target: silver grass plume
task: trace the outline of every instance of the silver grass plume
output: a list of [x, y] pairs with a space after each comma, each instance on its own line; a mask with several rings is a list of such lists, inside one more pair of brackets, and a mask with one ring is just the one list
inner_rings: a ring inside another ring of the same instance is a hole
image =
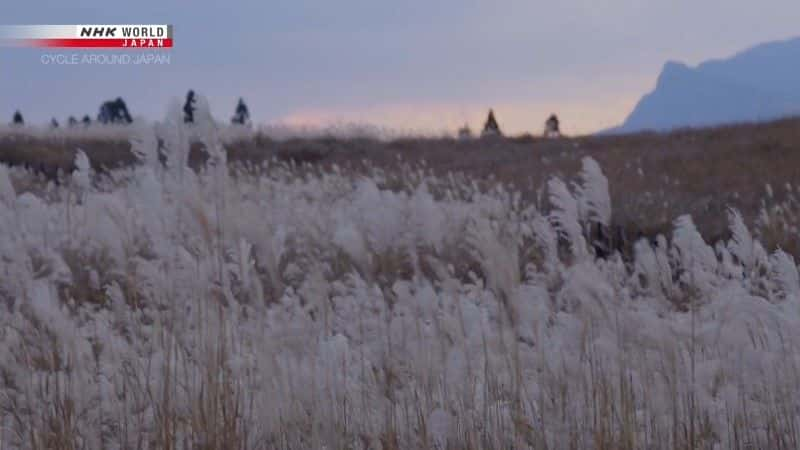
[[586, 252], [585, 238], [583, 238], [581, 226], [579, 220], [579, 208], [578, 201], [572, 195], [564, 182], [559, 177], [552, 177], [548, 182], [549, 201], [552, 206], [552, 210], [549, 216], [554, 228], [558, 233], [560, 237], [564, 238], [569, 243], [572, 254], [576, 257], [583, 256]]
[[582, 159], [582, 169], [579, 175], [581, 183], [576, 186], [576, 195], [581, 219], [601, 224], [606, 227], [611, 223], [612, 212], [608, 181], [597, 162], [592, 158], [587, 156]]

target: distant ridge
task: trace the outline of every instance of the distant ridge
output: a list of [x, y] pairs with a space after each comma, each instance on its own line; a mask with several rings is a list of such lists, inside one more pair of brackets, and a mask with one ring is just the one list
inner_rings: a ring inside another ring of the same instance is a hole
[[727, 59], [709, 60], [693, 68], [679, 62], [670, 61], [665, 64], [659, 76], [654, 90], [642, 97], [622, 125], [602, 132], [600, 134], [615, 134], [647, 130], [662, 131], [683, 127], [700, 127], [736, 122], [764, 121], [800, 113], [800, 37], [793, 39], [762, 44], [739, 53]]

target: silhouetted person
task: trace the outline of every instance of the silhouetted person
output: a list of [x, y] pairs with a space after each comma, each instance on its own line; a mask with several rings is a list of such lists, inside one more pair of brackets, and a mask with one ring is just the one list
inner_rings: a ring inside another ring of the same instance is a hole
[[193, 90], [188, 90], [185, 103], [183, 107], [184, 117], [184, 123], [194, 123], [194, 112], [196, 109], [194, 105], [196, 101], [195, 94]]
[[50, 127], [54, 129], [59, 128], [59, 122], [55, 119], [57, 118], [52, 118], [50, 123]]
[[545, 123], [545, 127], [544, 136], [550, 138], [556, 138], [561, 136], [560, 129], [560, 125], [559, 120], [555, 114], [551, 114]]
[[87, 115], [85, 115], [82, 120], [82, 125], [83, 123], [84, 127], [89, 127], [91, 124], [91, 120], [89, 116]]
[[106, 101], [101, 105], [97, 120], [101, 123], [106, 124], [128, 124], [132, 123], [132, 118], [123, 99], [119, 97], [112, 101]]
[[78, 125], [78, 120], [73, 116], [69, 116], [67, 124], [68, 128], [73, 128]]
[[12, 124], [16, 126], [20, 126], [24, 125], [24, 120], [22, 115], [20, 111], [18, 109], [14, 114], [12, 120]]
[[240, 98], [236, 107], [234, 115], [231, 120], [231, 123], [237, 125], [245, 125], [249, 123], [250, 117], [248, 108], [244, 102], [242, 98]]
[[484, 136], [498, 136], [502, 135], [498, 124], [495, 117], [492, 108], [490, 110], [481, 135]]

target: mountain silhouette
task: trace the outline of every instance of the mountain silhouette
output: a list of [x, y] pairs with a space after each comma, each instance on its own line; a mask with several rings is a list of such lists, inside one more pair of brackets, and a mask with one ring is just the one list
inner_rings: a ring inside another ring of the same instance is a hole
[[726, 123], [762, 121], [800, 113], [800, 37], [789, 40], [762, 44], [739, 53], [727, 59], [709, 60], [693, 68], [679, 62], [670, 61], [665, 64], [659, 76], [655, 89], [641, 98], [637, 105], [621, 126], [606, 131], [606, 133], [622, 133], [646, 130], [666, 131], [675, 128], [708, 126]]

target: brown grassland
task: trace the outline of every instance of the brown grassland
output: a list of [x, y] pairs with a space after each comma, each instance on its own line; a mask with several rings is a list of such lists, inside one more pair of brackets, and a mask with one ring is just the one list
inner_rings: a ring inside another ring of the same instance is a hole
[[[498, 182], [511, 186], [529, 200], [541, 202], [543, 187], [550, 176], [557, 175], [570, 178], [580, 169], [580, 159], [587, 155], [597, 160], [608, 178], [613, 210], [613, 221], [627, 243], [641, 236], [651, 236], [671, 230], [671, 222], [681, 214], [691, 214], [703, 235], [712, 243], [727, 234], [726, 208], [736, 207], [770, 248], [779, 247], [800, 256], [800, 244], [795, 233], [773, 224], [770, 228], [756, 222], [758, 217], [793, 214], [794, 198], [792, 194], [800, 185], [800, 118], [790, 118], [766, 123], [729, 125], [711, 128], [678, 130], [668, 133], [642, 133], [613, 136], [589, 136], [546, 139], [530, 136], [465, 140], [441, 138], [408, 138], [386, 141], [364, 138], [343, 139], [339, 138], [297, 139], [277, 141], [258, 134], [254, 139], [226, 144], [229, 162], [249, 165], [275, 159], [302, 164], [317, 169], [334, 165], [358, 173], [369, 167], [390, 173], [401, 165], [421, 167], [437, 175], [462, 174], [487, 188]], [[0, 136], [0, 161], [13, 166], [26, 165], [52, 180], [58, 171], [70, 172], [76, 148], [84, 149], [96, 170], [134, 164], [129, 142], [117, 140], [65, 138], [38, 138], [21, 135]], [[190, 160], [194, 167], [202, 165], [203, 152], [195, 145]]]

